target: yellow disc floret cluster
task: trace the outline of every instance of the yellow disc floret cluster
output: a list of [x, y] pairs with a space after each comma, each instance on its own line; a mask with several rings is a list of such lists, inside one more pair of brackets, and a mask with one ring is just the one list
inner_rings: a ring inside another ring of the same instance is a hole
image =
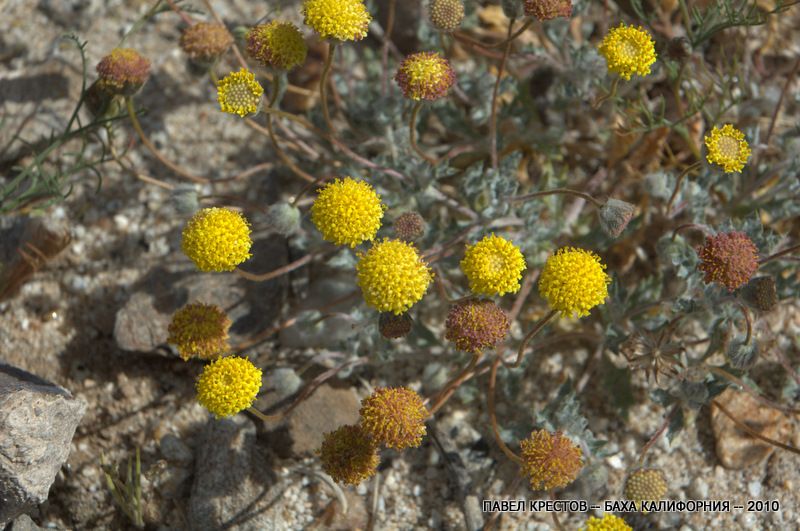
[[418, 253], [417, 249], [411, 244], [399, 240], [386, 239], [377, 243], [365, 253], [360, 253], [357, 265], [357, 283], [361, 288], [366, 303], [381, 312], [403, 313], [423, 297], [432, 279], [432, 275], [430, 269]]
[[256, 80], [254, 74], [242, 67], [238, 72], [233, 72], [218, 82], [217, 86], [218, 94], [218, 101], [223, 112], [234, 114], [244, 117], [257, 112], [263, 95], [263, 88]]
[[735, 128], [731, 124], [727, 124], [720, 128], [715, 126], [709, 134], [705, 136], [704, 141], [708, 151], [706, 160], [710, 163], [720, 165], [726, 173], [741, 172], [750, 157], [751, 151], [745, 137], [743, 132]]
[[210, 272], [233, 271], [235, 267], [251, 257], [249, 252], [252, 242], [250, 238], [250, 228], [246, 219], [239, 213], [230, 209], [212, 207], [200, 210], [189, 220], [182, 234], [182, 250], [195, 264], [201, 271]]
[[377, 388], [370, 397], [363, 399], [360, 411], [361, 418], [360, 423], [361, 428], [374, 439], [376, 443], [399, 450], [419, 446], [426, 431], [425, 423], [428, 413], [419, 394], [405, 386], [395, 388]]
[[332, 38], [342, 41], [360, 40], [366, 37], [371, 17], [362, 0], [305, 0], [303, 7], [304, 23], [309, 26], [324, 39]]
[[325, 433], [319, 454], [323, 469], [335, 482], [349, 485], [357, 485], [375, 474], [379, 461], [378, 449], [372, 438], [359, 425], [345, 425], [332, 432]]
[[617, 73], [624, 79], [629, 80], [633, 74], [645, 76], [650, 74], [650, 67], [656, 60], [655, 44], [649, 33], [641, 27], [626, 26], [623, 22], [618, 27], [611, 29], [599, 46], [599, 51], [606, 59], [609, 72]]
[[174, 313], [168, 328], [169, 336], [167, 342], [176, 345], [180, 356], [186, 361], [194, 356], [203, 359], [213, 359], [225, 353], [228, 349], [228, 331], [232, 323], [223, 310], [215, 305], [199, 303], [193, 303], [185, 306]]
[[311, 220], [321, 233], [324, 239], [338, 245], [348, 245], [352, 248], [365, 241], [373, 239], [380, 227], [385, 208], [380, 197], [368, 183], [346, 177], [342, 180], [337, 179], [319, 190], [319, 194], [311, 208]]
[[198, 402], [218, 418], [229, 417], [251, 406], [261, 386], [262, 371], [256, 367], [247, 359], [239, 357], [222, 357], [205, 366], [196, 384]]
[[605, 271], [606, 266], [602, 264], [598, 256], [589, 251], [570, 247], [564, 247], [548, 258], [540, 277], [538, 285], [540, 294], [546, 299], [552, 309], [560, 312], [562, 316], [575, 316], [582, 317], [588, 315], [590, 309], [603, 303], [608, 294], [608, 284], [612, 281]]
[[635, 471], [630, 474], [625, 483], [624, 494], [627, 499], [636, 502], [636, 506], [641, 510], [641, 501], [656, 501], [664, 499], [667, 493], [668, 485], [663, 471], [659, 469], [647, 468], [643, 468]]
[[420, 52], [407, 56], [399, 67], [396, 73], [395, 78], [405, 97], [416, 101], [423, 100], [435, 100], [445, 96], [455, 82], [455, 72], [448, 61], [436, 52]]
[[546, 491], [567, 486], [575, 480], [583, 465], [581, 449], [560, 432], [552, 433], [546, 430], [534, 430], [528, 438], [520, 442], [523, 473], [530, 478], [530, 485], [533, 490], [542, 490]]
[[293, 23], [273, 21], [268, 23], [259, 25], [251, 29], [247, 35], [247, 51], [249, 55], [265, 66], [272, 66], [279, 69], [289, 70], [304, 63], [306, 59], [308, 48], [299, 29]]
[[527, 266], [523, 255], [519, 248], [509, 241], [492, 233], [473, 245], [467, 247], [464, 259], [459, 263], [469, 282], [470, 289], [474, 294], [491, 295], [502, 295], [506, 293], [514, 293], [520, 289], [519, 280]]
[[590, 517], [580, 531], [633, 531], [633, 528], [626, 523], [623, 519], [612, 514], [607, 513], [602, 518]]

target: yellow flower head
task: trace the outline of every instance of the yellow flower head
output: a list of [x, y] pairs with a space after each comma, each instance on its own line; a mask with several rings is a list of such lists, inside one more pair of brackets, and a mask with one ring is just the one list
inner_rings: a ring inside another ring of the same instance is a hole
[[138, 91], [148, 79], [150, 72], [150, 61], [131, 48], [115, 48], [108, 55], [104, 56], [96, 66], [99, 77], [99, 83], [103, 89], [110, 93], [129, 96]]
[[530, 485], [533, 490], [542, 490], [546, 491], [567, 486], [575, 480], [583, 465], [581, 449], [560, 432], [552, 433], [546, 430], [534, 430], [528, 438], [520, 442], [523, 473], [530, 478]]
[[428, 416], [428, 412], [419, 394], [405, 386], [395, 388], [377, 388], [370, 397], [363, 399], [360, 411], [361, 420], [360, 427], [378, 443], [394, 449], [400, 450], [412, 447], [417, 447], [421, 444], [422, 438], [426, 433], [425, 420]]
[[370, 436], [358, 425], [345, 425], [332, 432], [325, 433], [319, 454], [323, 469], [334, 481], [348, 485], [357, 485], [375, 474], [379, 461], [378, 450], [377, 446]]
[[749, 159], [751, 151], [742, 131], [735, 128], [731, 124], [726, 124], [721, 129], [715, 126], [709, 134], [705, 136], [704, 140], [708, 151], [706, 160], [710, 163], [720, 165], [726, 173], [736, 172], [740, 172]]
[[580, 531], [633, 531], [632, 527], [627, 524], [625, 520], [607, 512], [602, 518], [590, 517]]
[[200, 210], [189, 220], [182, 233], [182, 250], [195, 264], [201, 271], [210, 272], [232, 271], [238, 265], [251, 257], [249, 252], [252, 242], [250, 238], [250, 229], [247, 220], [238, 212], [225, 208], [212, 207]]
[[271, 66], [284, 70], [289, 70], [304, 63], [306, 59], [308, 48], [299, 29], [293, 23], [273, 21], [266, 24], [261, 24], [251, 29], [247, 35], [247, 50], [249, 55], [260, 62], [265, 66]]
[[656, 55], [654, 43], [649, 33], [641, 27], [626, 26], [623, 22], [618, 27], [610, 30], [599, 46], [599, 51], [606, 59], [609, 72], [615, 72], [628, 81], [633, 74], [645, 76], [650, 74], [650, 67], [656, 60]]
[[603, 303], [608, 294], [608, 284], [612, 281], [605, 271], [606, 266], [602, 264], [599, 257], [590, 251], [569, 247], [564, 247], [548, 258], [540, 276], [538, 285], [540, 294], [546, 299], [552, 309], [558, 311], [564, 316], [586, 316], [591, 308]]
[[229, 417], [251, 406], [261, 386], [262, 371], [253, 365], [248, 359], [239, 357], [222, 357], [206, 365], [196, 384], [197, 398], [201, 405], [214, 414], [216, 418]]
[[249, 114], [255, 113], [258, 111], [263, 93], [263, 88], [256, 80], [254, 74], [242, 67], [240, 71], [231, 73], [217, 83], [218, 95], [218, 101], [223, 112], [234, 114], [244, 117]]
[[405, 97], [417, 101], [422, 99], [429, 100], [435, 100], [445, 96], [450, 87], [455, 83], [455, 73], [449, 62], [436, 52], [421, 52], [410, 55], [404, 59], [397, 71], [395, 78]]
[[338, 245], [348, 245], [352, 248], [366, 240], [372, 240], [380, 227], [385, 208], [380, 197], [367, 182], [355, 180], [348, 176], [341, 180], [337, 179], [318, 190], [319, 194], [311, 208], [311, 220], [321, 233], [324, 239]]
[[635, 471], [630, 474], [625, 483], [624, 492], [626, 499], [636, 502], [637, 508], [641, 509], [641, 501], [657, 501], [665, 498], [668, 488], [666, 478], [662, 470], [653, 468], [643, 468]]
[[217, 58], [226, 52], [233, 43], [233, 38], [225, 26], [221, 24], [200, 22], [188, 27], [182, 32], [180, 39], [180, 45], [183, 50], [191, 59], [202, 62], [210, 62]]
[[423, 297], [432, 279], [432, 273], [413, 245], [399, 240], [386, 239], [375, 244], [365, 253], [359, 253], [359, 260], [356, 266], [357, 274], [357, 283], [361, 288], [366, 303], [381, 312], [392, 312], [398, 315], [406, 311]]
[[213, 359], [225, 353], [228, 349], [228, 331], [232, 323], [223, 310], [215, 305], [199, 303], [193, 303], [185, 306], [174, 313], [168, 328], [169, 336], [167, 342], [177, 346], [180, 356], [187, 362], [193, 355], [203, 359]]
[[474, 294], [491, 295], [502, 295], [506, 293], [514, 293], [520, 289], [519, 281], [526, 266], [525, 260], [519, 248], [509, 241], [492, 233], [473, 245], [467, 247], [464, 259], [459, 263], [469, 282], [470, 289]]
[[303, 7], [304, 22], [320, 35], [324, 39], [330, 38], [342, 41], [363, 39], [367, 34], [371, 17], [364, 4], [363, 0], [305, 0]]

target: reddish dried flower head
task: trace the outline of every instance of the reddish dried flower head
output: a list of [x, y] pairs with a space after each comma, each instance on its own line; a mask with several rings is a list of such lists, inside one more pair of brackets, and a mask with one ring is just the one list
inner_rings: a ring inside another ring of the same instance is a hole
[[471, 299], [459, 302], [450, 307], [446, 322], [446, 339], [455, 343], [456, 347], [463, 351], [476, 353], [486, 348], [491, 348], [504, 339], [509, 329], [510, 324], [507, 316], [503, 310], [490, 300], [484, 299]]
[[122, 95], [131, 95], [138, 91], [148, 79], [150, 71], [150, 62], [133, 49], [127, 48], [115, 48], [97, 64], [96, 69], [103, 87], [111, 93]]
[[465, 14], [464, 3], [460, 0], [430, 0], [429, 9], [429, 17], [431, 22], [434, 27], [441, 31], [448, 32], [453, 32], [460, 26]]
[[394, 221], [393, 225], [396, 236], [400, 239], [409, 242], [416, 240], [424, 234], [425, 228], [425, 222], [421, 215], [417, 212], [411, 211], [401, 215]]
[[448, 61], [435, 52], [421, 52], [407, 56], [401, 64], [395, 76], [396, 81], [400, 87], [405, 97], [414, 100], [435, 100], [443, 97], [455, 82], [455, 72]]
[[319, 453], [324, 471], [331, 476], [334, 481], [350, 485], [356, 485], [375, 474], [379, 461], [377, 447], [371, 437], [367, 434], [357, 425], [347, 425], [325, 434]]
[[541, 21], [550, 20], [559, 17], [563, 17], [567, 18], [571, 17], [572, 11], [572, 5], [571, 0], [525, 0], [524, 5], [524, 12], [526, 16], [532, 16]]
[[758, 250], [750, 238], [742, 232], [735, 231], [727, 233], [721, 233], [706, 239], [704, 245], [696, 250], [701, 261], [697, 268], [705, 274], [704, 279], [706, 283], [717, 282], [732, 291], [747, 283], [758, 268]]
[[180, 39], [180, 47], [191, 59], [200, 62], [210, 62], [222, 55], [230, 48], [233, 43], [233, 38], [225, 26], [221, 24], [200, 22], [187, 27], [182, 33]]
[[379, 318], [379, 330], [382, 336], [388, 339], [398, 339], [407, 336], [411, 331], [413, 322], [410, 316], [406, 312], [396, 316], [393, 312], [382, 312]]
[[422, 438], [426, 433], [425, 420], [429, 414], [421, 397], [413, 390], [403, 387], [395, 388], [376, 388], [372, 395], [362, 401], [360, 426], [378, 443], [399, 450], [411, 447], [417, 447], [421, 444]]
[[575, 480], [583, 465], [581, 449], [559, 431], [552, 433], [546, 430], [534, 430], [529, 437], [520, 443], [523, 462], [522, 466], [524, 475], [529, 476], [531, 488], [535, 490], [543, 490], [547, 491], [566, 486]]

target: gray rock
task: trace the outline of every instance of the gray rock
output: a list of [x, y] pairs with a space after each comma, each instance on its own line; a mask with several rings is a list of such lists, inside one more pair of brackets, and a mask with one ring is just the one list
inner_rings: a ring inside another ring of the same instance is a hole
[[34, 505], [41, 503], [47, 499], [49, 490], [58, 471], [69, 455], [71, 439], [86, 409], [86, 404], [82, 399], [74, 397], [65, 389], [24, 371], [8, 365], [0, 364], [0, 454], [0, 528]]
[[273, 484], [271, 468], [256, 445], [256, 428], [252, 421], [241, 414], [228, 419], [210, 419], [199, 439], [194, 482], [192, 486], [188, 513], [189, 529], [200, 530], [230, 528], [238, 531], [283, 529], [287, 527], [282, 515], [284, 508], [280, 501], [283, 489]]
[[6, 527], [5, 531], [39, 531], [43, 529], [36, 524], [28, 515], [23, 514], [18, 517]]
[[194, 454], [191, 448], [184, 443], [181, 439], [171, 434], [167, 434], [160, 439], [160, 451], [166, 460], [178, 463], [190, 463], [194, 458]]
[[320, 447], [325, 433], [333, 431], [344, 425], [358, 423], [360, 403], [353, 389], [339, 389], [326, 385], [321, 385], [315, 392], [292, 411], [288, 419], [289, 434], [292, 441], [292, 452], [297, 456], [310, 455]]
[[[149, 272], [133, 289], [133, 294], [117, 313], [113, 336], [117, 344], [123, 350], [142, 352], [151, 352], [166, 344], [169, 324], [173, 313], [188, 303], [199, 302], [216, 305], [226, 310], [233, 323], [229, 333], [231, 343], [237, 343], [270, 326], [279, 316], [285, 295], [287, 282], [285, 276], [266, 282], [254, 282], [244, 279], [233, 273], [203, 273], [196, 270], [185, 256], [174, 269], [157, 268]], [[251, 250], [253, 257], [241, 267], [255, 273], [270, 271], [286, 264], [288, 259], [285, 241], [278, 236], [255, 242]]]

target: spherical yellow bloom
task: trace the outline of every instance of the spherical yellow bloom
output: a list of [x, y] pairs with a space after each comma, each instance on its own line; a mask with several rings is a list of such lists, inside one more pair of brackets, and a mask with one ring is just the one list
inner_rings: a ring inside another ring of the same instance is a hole
[[200, 403], [218, 418], [231, 416], [251, 406], [261, 386], [262, 371], [253, 365], [248, 359], [239, 357], [222, 357], [205, 366], [196, 384], [197, 398]]
[[225, 208], [212, 207], [203, 209], [197, 212], [188, 222], [182, 233], [182, 250], [195, 264], [203, 272], [216, 271], [232, 271], [238, 265], [251, 257], [249, 252], [252, 242], [250, 238], [250, 229], [247, 220], [238, 212]]
[[363, 39], [367, 34], [371, 17], [364, 4], [363, 0], [305, 0], [303, 7], [304, 22], [320, 35], [324, 39], [330, 38], [342, 41]]
[[708, 150], [707, 159], [708, 163], [716, 164], [722, 167], [726, 173], [740, 172], [749, 159], [751, 151], [742, 131], [735, 128], [731, 124], [726, 124], [721, 129], [715, 126], [709, 134], [705, 136], [704, 141]]
[[407, 310], [423, 297], [432, 279], [432, 275], [430, 269], [420, 256], [413, 245], [399, 240], [385, 240], [375, 244], [365, 253], [359, 253], [359, 261], [356, 266], [357, 274], [357, 283], [361, 288], [366, 303], [381, 312], [392, 312], [399, 315]]
[[455, 72], [448, 61], [435, 52], [421, 52], [407, 56], [399, 67], [395, 78], [405, 97], [417, 101], [422, 99], [429, 100], [435, 100], [445, 96], [450, 87], [455, 83]]
[[194, 356], [204, 359], [211, 359], [223, 354], [228, 350], [228, 331], [232, 323], [223, 310], [215, 305], [199, 303], [193, 303], [185, 306], [174, 313], [168, 328], [169, 336], [166, 342], [176, 345], [180, 355], [185, 361]]
[[332, 432], [326, 433], [318, 453], [324, 470], [335, 482], [350, 485], [357, 485], [375, 474], [379, 463], [379, 458], [377, 445], [369, 435], [359, 425], [345, 425]]
[[346, 177], [342, 180], [337, 179], [318, 190], [319, 194], [311, 208], [311, 220], [321, 233], [324, 239], [338, 245], [348, 245], [352, 248], [366, 240], [372, 240], [380, 227], [385, 208], [379, 196], [368, 183]]
[[602, 519], [595, 517], [590, 517], [580, 531], [633, 531], [633, 528], [626, 523], [625, 520], [612, 514], [605, 514]]
[[263, 88], [255, 79], [255, 75], [244, 68], [237, 72], [233, 72], [218, 82], [217, 86], [218, 92], [218, 101], [223, 112], [234, 114], [244, 117], [249, 114], [255, 113], [258, 111], [263, 93]]
[[558, 311], [564, 316], [576, 315], [580, 317], [588, 315], [590, 309], [602, 303], [608, 295], [608, 285], [611, 281], [610, 277], [605, 273], [606, 266], [600, 262], [599, 257], [590, 251], [568, 247], [564, 247], [548, 258], [540, 277], [538, 285], [540, 294], [546, 299], [552, 309]]
[[259, 61], [265, 66], [271, 66], [285, 70], [289, 70], [304, 63], [306, 59], [308, 48], [299, 29], [293, 23], [273, 21], [269, 23], [258, 25], [250, 30], [247, 35], [247, 50], [250, 56]]
[[650, 74], [650, 67], [656, 60], [656, 55], [654, 43], [649, 33], [641, 27], [626, 26], [623, 22], [618, 27], [610, 30], [599, 46], [599, 53], [605, 57], [610, 72], [615, 72], [628, 81], [633, 74], [645, 76]]
[[567, 486], [575, 480], [583, 465], [582, 450], [559, 431], [552, 433], [546, 430], [534, 430], [528, 438], [520, 442], [523, 473], [530, 478], [531, 489], [547, 491]]
[[509, 241], [501, 237], [491, 234], [472, 246], [468, 246], [464, 258], [460, 263], [461, 268], [469, 282], [470, 289], [473, 293], [485, 295], [502, 295], [506, 293], [514, 293], [520, 289], [519, 281], [526, 266], [526, 262], [519, 248]]
[[417, 447], [421, 444], [422, 438], [426, 433], [425, 420], [428, 416], [428, 412], [419, 394], [405, 386], [395, 388], [376, 388], [372, 395], [362, 401], [360, 427], [378, 443], [394, 449], [400, 450], [412, 447]]

